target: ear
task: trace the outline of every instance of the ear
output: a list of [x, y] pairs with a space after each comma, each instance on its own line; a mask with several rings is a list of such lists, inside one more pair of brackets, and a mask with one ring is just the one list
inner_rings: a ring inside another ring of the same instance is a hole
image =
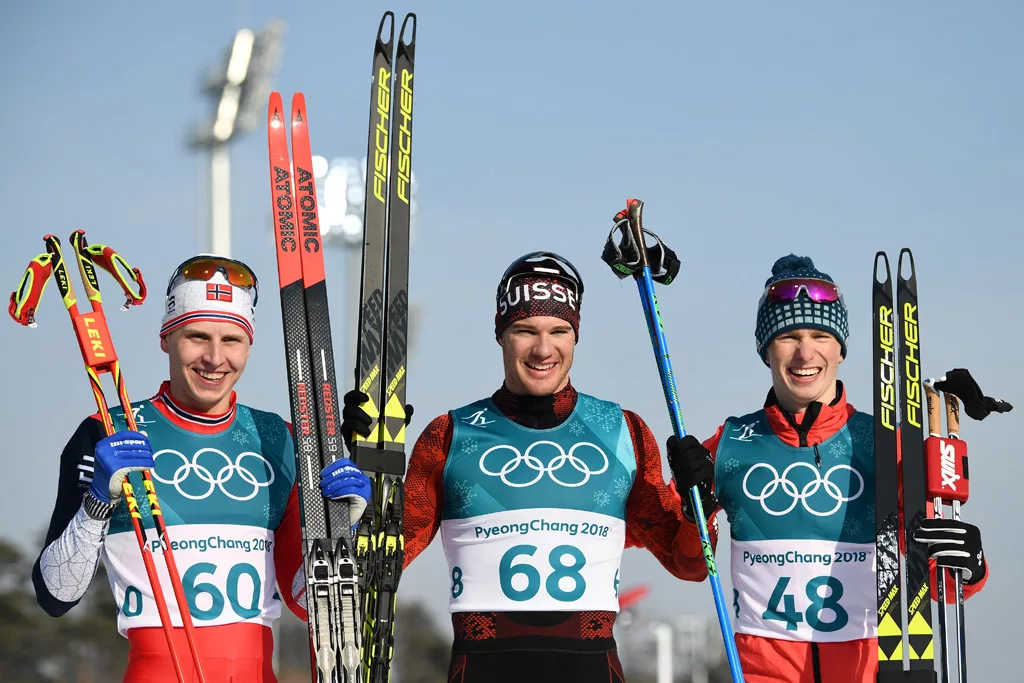
[[167, 339], [167, 335], [160, 336], [160, 347], [163, 352], [169, 353], [169, 345]]

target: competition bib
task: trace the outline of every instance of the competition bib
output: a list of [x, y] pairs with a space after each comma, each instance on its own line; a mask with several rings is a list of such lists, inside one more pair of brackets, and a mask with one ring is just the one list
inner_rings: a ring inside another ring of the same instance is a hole
[[540, 508], [500, 512], [462, 519], [444, 520], [441, 526], [450, 572], [450, 611], [618, 611], [619, 563], [625, 540], [625, 522], [619, 518], [585, 511], [554, 508]]
[[832, 642], [874, 637], [877, 622], [874, 565], [875, 548], [874, 544], [844, 543], [810, 540], [787, 540], [766, 542], [732, 542], [731, 552], [732, 574], [738, 616], [736, 631], [749, 634], [789, 640]]
[[[177, 525], [169, 529], [172, 550], [193, 622], [196, 627], [246, 622], [258, 623], [269, 626], [280, 615], [281, 605], [274, 583], [273, 557], [274, 533], [264, 528], [229, 525]], [[139, 546], [133, 533], [118, 533], [106, 536], [103, 559], [118, 608], [118, 630], [123, 636], [130, 628], [162, 626]], [[149, 543], [173, 626], [182, 627], [182, 619], [171, 585], [160, 545], [151, 531]]]

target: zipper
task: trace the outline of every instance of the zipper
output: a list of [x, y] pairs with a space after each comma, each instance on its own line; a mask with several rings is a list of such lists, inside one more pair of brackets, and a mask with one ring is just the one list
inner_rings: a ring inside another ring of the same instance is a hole
[[815, 463], [820, 471], [821, 465], [821, 457], [818, 448], [818, 443], [813, 444], [813, 448], [815, 455]]

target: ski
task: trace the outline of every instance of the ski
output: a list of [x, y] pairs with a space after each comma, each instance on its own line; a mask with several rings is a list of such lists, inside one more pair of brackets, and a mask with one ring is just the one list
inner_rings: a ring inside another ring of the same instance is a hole
[[875, 519], [876, 527], [876, 565], [878, 620], [878, 679], [880, 683], [901, 678], [903, 671], [903, 650], [904, 634], [902, 614], [898, 507], [899, 487], [897, 451], [897, 393], [896, 336], [892, 280], [889, 262], [885, 252], [877, 252], [875, 262], [872, 299], [873, 311], [873, 343], [872, 347], [873, 383], [874, 454], [876, 501]]
[[[911, 672], [920, 671], [930, 674], [925, 680], [935, 680], [929, 563], [926, 547], [913, 540], [913, 532], [927, 515], [924, 440], [923, 377], [921, 373], [920, 341], [916, 273], [912, 252], [905, 247], [900, 253], [897, 269], [896, 300], [899, 322], [899, 365], [901, 376], [899, 441], [902, 467], [902, 482], [906, 559], [906, 582], [908, 655]], [[907, 267], [910, 274], [903, 275]]]
[[287, 122], [280, 93], [270, 95], [268, 114], [268, 138], [272, 205], [290, 399], [300, 495], [300, 510], [306, 561], [306, 595], [311, 652], [315, 665], [313, 683], [353, 683], [360, 680], [359, 604], [355, 566], [349, 541], [351, 522], [347, 504], [324, 499], [318, 482], [322, 468], [343, 456], [333, 352], [325, 275], [304, 96], [300, 93], [294, 94], [290, 121], [292, 156], [288, 155]]
[[[873, 370], [876, 509], [876, 554], [879, 682], [935, 682], [929, 570], [926, 549], [912, 539], [913, 532], [926, 515], [926, 484], [924, 467], [923, 386], [920, 368], [920, 344], [916, 273], [911, 250], [904, 248], [900, 253], [895, 276], [895, 303], [893, 277], [885, 252], [877, 252], [875, 259], [873, 289]], [[903, 525], [898, 521], [901, 497], [903, 506]], [[909, 670], [904, 669], [904, 657], [909, 661]], [[905, 588], [901, 581], [901, 565]]]
[[408, 309], [409, 233], [411, 213], [411, 169], [413, 77], [417, 15], [410, 13], [404, 18], [395, 48], [395, 14], [389, 11], [383, 14], [377, 33], [372, 64], [360, 300], [355, 378], [357, 388], [370, 397], [363, 407], [372, 418], [370, 434], [353, 440], [352, 456], [357, 465], [373, 479], [373, 501], [360, 520], [356, 535], [356, 555], [363, 601], [363, 663], [367, 683], [385, 683], [389, 679], [393, 650], [393, 635], [397, 588], [403, 566], [403, 477], [405, 473], [405, 422]]

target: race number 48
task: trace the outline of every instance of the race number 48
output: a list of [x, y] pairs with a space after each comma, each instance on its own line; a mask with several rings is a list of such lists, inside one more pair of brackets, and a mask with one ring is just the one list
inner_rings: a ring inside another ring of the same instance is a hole
[[[767, 608], [761, 616], [766, 620], [775, 620], [784, 622], [788, 631], [797, 631], [799, 623], [806, 622], [813, 630], [830, 633], [842, 629], [849, 621], [849, 616], [839, 603], [844, 591], [841, 581], [831, 576], [821, 576], [810, 579], [805, 586], [805, 594], [811, 603], [803, 614], [795, 608], [795, 596], [786, 592], [792, 577], [783, 576], [779, 579], [768, 602]], [[834, 616], [829, 622], [822, 619], [822, 610], [830, 610]]]

